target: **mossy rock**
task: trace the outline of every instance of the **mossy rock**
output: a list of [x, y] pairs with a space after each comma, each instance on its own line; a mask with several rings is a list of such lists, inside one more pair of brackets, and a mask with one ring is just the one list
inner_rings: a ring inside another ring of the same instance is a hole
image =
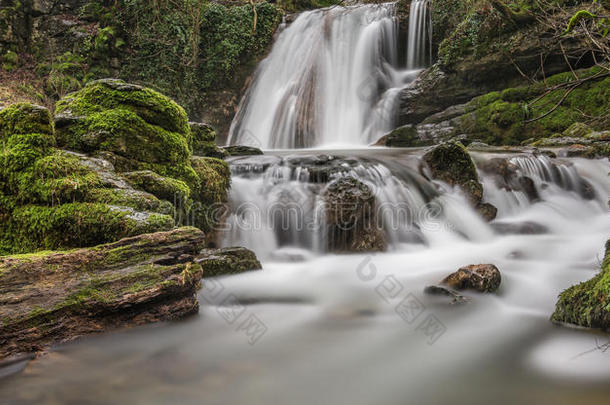
[[235, 145], [231, 146], [226, 146], [222, 149], [230, 156], [243, 156], [264, 155], [261, 149], [255, 147], [240, 145]]
[[222, 158], [227, 157], [228, 153], [217, 146], [215, 141], [216, 135], [214, 128], [208, 124], [202, 123], [190, 122], [189, 125], [190, 125], [193, 142], [193, 154], [197, 156]]
[[133, 112], [149, 124], [158, 126], [167, 131], [178, 133], [189, 139], [189, 129], [187, 115], [183, 108], [167, 97], [151, 89], [114, 79], [102, 79], [88, 83], [82, 90], [68, 95], [57, 103], [56, 114], [63, 114], [75, 117], [89, 116], [95, 113], [116, 109], [120, 109]]
[[231, 183], [230, 170], [228, 164], [224, 161], [220, 159], [208, 157], [192, 157], [191, 162], [193, 168], [198, 175], [200, 180], [199, 194], [193, 197], [195, 200], [209, 205], [227, 202], [227, 194]]
[[414, 147], [427, 146], [431, 144], [431, 141], [422, 140], [418, 135], [417, 128], [412, 125], [406, 125], [395, 129], [378, 140], [375, 145], [379, 146], [394, 147]]
[[0, 140], [6, 140], [9, 136], [31, 134], [35, 133], [52, 135], [53, 131], [53, 122], [49, 111], [44, 107], [27, 103], [17, 103], [0, 110]]
[[563, 133], [564, 136], [577, 138], [578, 137], [584, 137], [593, 131], [589, 126], [585, 124], [580, 122], [576, 122], [568, 127]]
[[606, 242], [605, 251], [605, 256], [602, 264], [600, 273], [591, 279], [582, 283], [571, 287], [561, 293], [554, 312], [551, 318], [554, 322], [567, 323], [592, 328], [596, 328], [606, 330], [610, 330], [610, 240]]
[[177, 201], [187, 202], [189, 200], [191, 191], [187, 184], [182, 181], [167, 177], [163, 177], [152, 171], [148, 170], [143, 171], [127, 172], [122, 174], [134, 187], [152, 194], [160, 199], [172, 202]]
[[105, 79], [91, 82], [80, 91], [70, 94], [58, 102], [56, 112], [56, 135], [60, 146], [90, 154], [103, 152], [116, 157], [115, 166], [118, 171], [152, 170], [162, 175], [174, 177], [185, 181], [189, 186], [196, 187], [197, 177], [189, 166], [189, 159], [192, 154], [192, 142], [190, 129], [184, 109], [168, 98], [152, 90], [113, 79]]
[[22, 253], [40, 250], [49, 250], [88, 246], [115, 241], [121, 238], [146, 233], [172, 229], [174, 225], [174, 219], [167, 215], [153, 213], [139, 212], [131, 208], [97, 203], [72, 203], [53, 206], [26, 205], [18, 207], [13, 210], [10, 220], [2, 224], [3, 246], [12, 246], [11, 251], [2, 253]]
[[[472, 139], [477, 138], [491, 145], [517, 145], [535, 142], [559, 133], [568, 138], [583, 138], [593, 131], [606, 129], [610, 124], [608, 117], [610, 94], [610, 77], [586, 82], [574, 88], [564, 99], [566, 89], [556, 89], [539, 98], [547, 90], [543, 84], [537, 84], [506, 89], [501, 92], [492, 92], [475, 98], [466, 105], [467, 113], [460, 118], [459, 131], [466, 134]], [[572, 72], [565, 72], [547, 78], [546, 85], [550, 87], [559, 84], [568, 83], [574, 80]], [[599, 74], [601, 68], [595, 67], [588, 69], [583, 69], [576, 72], [581, 79]], [[591, 122], [583, 122], [589, 118]]]

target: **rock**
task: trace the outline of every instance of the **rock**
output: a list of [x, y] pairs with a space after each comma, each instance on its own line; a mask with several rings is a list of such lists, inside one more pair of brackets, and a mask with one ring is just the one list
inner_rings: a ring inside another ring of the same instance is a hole
[[519, 167], [510, 161], [510, 158], [492, 158], [479, 164], [480, 169], [487, 174], [492, 176], [497, 187], [502, 188], [508, 191], [522, 191], [526, 195], [530, 202], [536, 202], [540, 200], [539, 194], [534, 182], [530, 177], [520, 175]]
[[56, 110], [60, 117], [56, 124], [56, 134], [59, 146], [89, 154], [104, 152], [106, 159], [111, 161], [119, 171], [152, 170], [161, 175], [177, 178], [194, 187], [198, 180], [189, 163], [191, 138], [191, 133], [184, 109], [168, 98], [150, 89], [114, 79], [104, 79], [90, 82], [84, 88], [61, 99], [57, 104]]
[[143, 190], [155, 196], [160, 199], [172, 202], [177, 201], [186, 202], [190, 196], [191, 189], [182, 181], [167, 177], [161, 176], [156, 173], [149, 170], [127, 172], [122, 174], [130, 183], [134, 187], [138, 189]]
[[202, 265], [194, 262], [204, 243], [204, 234], [195, 228], [181, 228], [173, 231], [141, 235], [93, 248], [64, 252], [47, 252], [38, 254], [0, 257], [0, 316], [3, 321], [0, 327], [0, 358], [19, 352], [41, 351], [53, 344], [70, 340], [82, 335], [153, 322], [177, 319], [198, 311], [198, 303], [195, 294], [203, 273]]
[[459, 186], [464, 192], [471, 203], [475, 206], [481, 202], [483, 189], [481, 184], [479, 183], [476, 168], [470, 156], [462, 144], [457, 142], [447, 142], [436, 146], [426, 152], [423, 156], [423, 160], [427, 165], [433, 178], [440, 180], [452, 186]]
[[497, 232], [501, 234], [516, 234], [525, 235], [544, 234], [548, 232], [548, 228], [543, 225], [539, 224], [535, 222], [527, 221], [522, 222], [517, 222], [513, 223], [507, 222], [495, 222], [491, 224], [491, 227]]
[[193, 154], [197, 156], [214, 157], [222, 159], [230, 155], [223, 149], [218, 147], [215, 141], [216, 135], [214, 128], [207, 124], [203, 123], [189, 122], [189, 124], [193, 141]]
[[491, 221], [495, 219], [497, 214], [497, 208], [493, 205], [489, 203], [481, 203], [476, 206], [477, 213], [478, 212], [487, 222]]
[[263, 155], [263, 151], [258, 148], [249, 146], [237, 145], [232, 146], [226, 146], [222, 148], [229, 156], [244, 156], [259, 155]]
[[589, 126], [583, 123], [579, 122], [575, 122], [574, 124], [570, 125], [567, 129], [563, 131], [563, 135], [567, 137], [576, 138], [580, 138], [584, 137], [593, 131]]
[[322, 192], [321, 197], [324, 203], [324, 221], [326, 225], [326, 245], [328, 250], [336, 252], [349, 252], [382, 251], [386, 249], [386, 241], [383, 233], [376, 223], [375, 206], [375, 196], [367, 185], [352, 177], [341, 177], [328, 184]]
[[610, 239], [605, 246], [605, 256], [599, 273], [591, 279], [571, 287], [561, 293], [551, 318], [553, 322], [572, 324], [584, 327], [601, 329], [606, 331], [610, 330]]
[[492, 264], [480, 264], [476, 265], [471, 265], [462, 267], [442, 280], [441, 283], [451, 288], [458, 290], [470, 289], [486, 293], [496, 291], [501, 283], [501, 276], [497, 267]]
[[416, 127], [412, 125], [406, 125], [395, 129], [389, 133], [381, 137], [373, 146], [400, 147], [410, 147], [427, 146], [431, 144], [431, 141], [422, 140], [418, 135], [418, 132]]
[[200, 252], [200, 256], [194, 261], [202, 267], [204, 277], [213, 277], [225, 275], [239, 274], [247, 271], [263, 269], [254, 252], [242, 247], [229, 247], [217, 249], [205, 249]]
[[471, 298], [460, 294], [456, 291], [442, 286], [432, 285], [433, 286], [428, 286], [424, 288], [424, 293], [431, 295], [439, 295], [448, 296], [452, 298], [452, 304], [458, 304], [468, 302]]

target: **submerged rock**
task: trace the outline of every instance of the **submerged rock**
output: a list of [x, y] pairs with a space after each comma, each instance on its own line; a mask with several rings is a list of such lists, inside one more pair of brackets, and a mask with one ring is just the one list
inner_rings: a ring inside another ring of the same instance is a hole
[[330, 251], [343, 252], [382, 251], [386, 249], [386, 242], [383, 232], [377, 225], [375, 211], [376, 207], [374, 195], [368, 186], [353, 177], [341, 177], [327, 185], [320, 196], [324, 202], [325, 223], [327, 228], [326, 233], [326, 245]]
[[435, 285], [431, 285], [424, 288], [424, 293], [431, 295], [436, 295], [447, 296], [452, 298], [452, 304], [459, 304], [467, 302], [470, 300], [470, 297], [462, 295], [456, 291], [446, 287], [442, 286]]
[[610, 239], [605, 244], [605, 256], [599, 273], [591, 279], [571, 287], [561, 293], [551, 318], [553, 322], [572, 324], [585, 327], [610, 330]]
[[501, 275], [497, 267], [492, 264], [480, 264], [476, 265], [470, 265], [462, 267], [442, 280], [441, 283], [454, 289], [459, 290], [470, 289], [486, 293], [496, 291], [501, 283]]
[[200, 256], [194, 261], [202, 266], [204, 277], [211, 277], [225, 275], [237, 274], [253, 270], [260, 270], [262, 267], [254, 252], [242, 247], [229, 247], [217, 249], [205, 249], [200, 252]]

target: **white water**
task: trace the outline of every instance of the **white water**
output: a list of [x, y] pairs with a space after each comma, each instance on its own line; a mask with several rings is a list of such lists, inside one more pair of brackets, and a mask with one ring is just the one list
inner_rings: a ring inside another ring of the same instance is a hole
[[423, 68], [429, 65], [432, 60], [432, 26], [429, 0], [415, 0], [411, 2], [410, 9], [408, 31], [407, 64], [407, 69], [414, 69]]
[[[426, 243], [395, 244], [387, 254], [322, 255], [297, 236], [290, 236], [298, 247], [278, 249], [276, 233], [242, 234], [244, 244], [253, 239], [261, 251], [273, 251], [263, 259], [264, 270], [204, 282], [199, 298], [202, 305], [199, 314], [186, 321], [88, 338], [62, 347], [41, 360], [31, 363], [23, 374], [0, 381], [0, 397], [21, 404], [59, 403], [216, 404], [328, 404], [509, 403], [519, 402], [605, 404], [610, 393], [610, 354], [594, 348], [608, 341], [608, 336], [556, 327], [549, 322], [558, 292], [595, 274], [605, 240], [610, 236], [608, 161], [577, 159], [550, 162], [544, 158], [529, 157], [521, 162], [532, 176], [540, 167], [567, 173], [574, 180], [586, 180], [595, 191], [595, 199], [584, 199], [577, 191], [567, 190], [559, 178], [534, 178], [542, 201], [534, 203], [508, 198], [513, 192], [490, 187], [485, 198], [503, 202], [498, 217], [505, 222], [535, 221], [548, 229], [546, 233], [531, 235], [502, 235], [476, 217], [458, 191], [437, 183], [445, 215], [430, 219], [441, 227], [423, 227]], [[494, 262], [503, 274], [499, 292], [485, 295], [467, 293], [472, 299], [464, 305], [451, 305], [446, 298], [425, 296], [423, 289], [464, 264]], [[362, 179], [377, 185], [380, 199], [386, 191], [411, 190], [418, 181], [407, 180], [418, 154], [377, 150], [362, 154], [353, 162]], [[264, 205], [291, 182], [304, 190], [308, 173], [294, 169], [289, 177], [271, 155], [266, 165], [254, 164], [235, 175], [233, 199], [249, 199]], [[409, 323], [396, 312], [400, 301], [414, 296], [424, 308], [419, 319]], [[264, 333], [251, 345], [240, 325], [252, 315], [264, 324]], [[433, 343], [419, 326], [424, 319], [436, 319], [445, 330]], [[231, 307], [221, 303], [228, 297], [251, 303], [243, 307]], [[373, 157], [379, 160], [367, 169], [358, 168], [357, 162]], [[243, 311], [237, 321], [226, 321], [227, 311]], [[477, 162], [494, 156], [475, 154]], [[486, 186], [490, 179], [481, 173]]]
[[398, 28], [394, 3], [386, 3], [324, 9], [304, 12], [280, 34], [269, 55], [258, 67], [251, 86], [244, 97], [231, 126], [228, 143], [249, 145], [269, 149], [286, 149], [370, 144], [394, 127], [398, 90], [415, 78], [417, 72], [413, 70], [401, 70], [398, 55]]
[[[390, 245], [388, 253], [339, 255], [326, 253], [318, 232], [323, 221], [318, 214], [318, 196], [325, 183], [312, 182], [316, 173], [290, 161], [313, 154], [310, 150], [232, 161], [231, 210], [223, 243], [251, 246], [261, 259], [265, 270], [206, 281], [199, 295], [200, 313], [187, 320], [94, 337], [61, 346], [47, 356], [30, 364], [23, 373], [0, 381], [0, 402], [15, 404], [170, 404], [389, 404], [556, 403], [607, 404], [610, 393], [610, 352], [595, 349], [609, 336], [553, 326], [549, 320], [559, 292], [597, 272], [603, 245], [610, 235], [608, 160], [553, 160], [543, 157], [512, 157], [521, 174], [532, 177], [541, 200], [532, 204], [523, 193], [501, 189], [491, 177], [479, 172], [485, 189], [484, 199], [499, 207], [497, 223], [535, 222], [547, 230], [533, 235], [501, 234], [479, 218], [457, 189], [419, 177], [419, 151], [377, 149], [366, 151], [316, 151], [347, 157], [345, 175], [355, 176], [373, 189], [379, 204], [397, 209], [383, 212], [381, 225]], [[266, 147], [289, 148], [337, 143], [364, 144], [387, 124], [382, 113], [371, 118], [372, 111], [390, 109], [401, 74], [384, 63], [392, 52], [380, 51], [378, 38], [384, 45], [395, 23], [390, 5], [305, 12], [280, 37], [269, 58], [263, 64], [233, 126], [232, 142]], [[447, 299], [425, 295], [422, 290], [465, 264], [494, 262], [503, 274], [499, 292], [485, 295], [467, 293], [472, 299], [464, 305], [451, 305]], [[388, 80], [374, 100], [354, 99], [355, 79], [374, 71]], [[410, 296], [421, 302], [421, 317], [408, 322], [397, 313], [398, 304]], [[262, 323], [264, 332], [252, 345], [241, 324], [252, 315]], [[423, 319], [436, 319], [445, 331], [432, 342], [420, 327]], [[424, 1], [412, 3], [412, 9], [425, 19]], [[297, 125], [296, 112], [311, 118]], [[474, 153], [479, 163], [494, 156]], [[362, 60], [373, 60], [372, 64], [355, 64], [357, 53]], [[411, 24], [424, 42], [426, 33]], [[410, 215], [400, 216], [396, 211], [405, 207]], [[240, 314], [236, 320], [226, 319], [231, 312]], [[415, 55], [426, 55], [422, 43]], [[235, 299], [248, 304], [232, 307]], [[436, 205], [423, 203], [431, 197]], [[315, 79], [315, 86], [303, 82]]]

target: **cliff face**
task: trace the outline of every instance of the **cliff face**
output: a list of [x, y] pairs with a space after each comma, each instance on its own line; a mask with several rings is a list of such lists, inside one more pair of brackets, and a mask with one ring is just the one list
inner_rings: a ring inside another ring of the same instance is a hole
[[218, 3], [189, 0], [181, 2], [132, 0], [119, 2], [112, 0], [93, 1], [81, 0], [60, 1], [44, 0], [0, 0], [0, 107], [16, 101], [29, 101], [53, 106], [54, 102], [69, 92], [77, 90], [91, 80], [108, 77], [115, 77], [151, 87], [168, 95], [184, 106], [192, 119], [203, 120], [217, 127], [219, 134], [224, 133], [228, 128], [245, 82], [269, 47], [281, 17], [280, 8], [265, 2], [258, 2], [254, 8], [248, 4], [240, 3], [223, 5]]

